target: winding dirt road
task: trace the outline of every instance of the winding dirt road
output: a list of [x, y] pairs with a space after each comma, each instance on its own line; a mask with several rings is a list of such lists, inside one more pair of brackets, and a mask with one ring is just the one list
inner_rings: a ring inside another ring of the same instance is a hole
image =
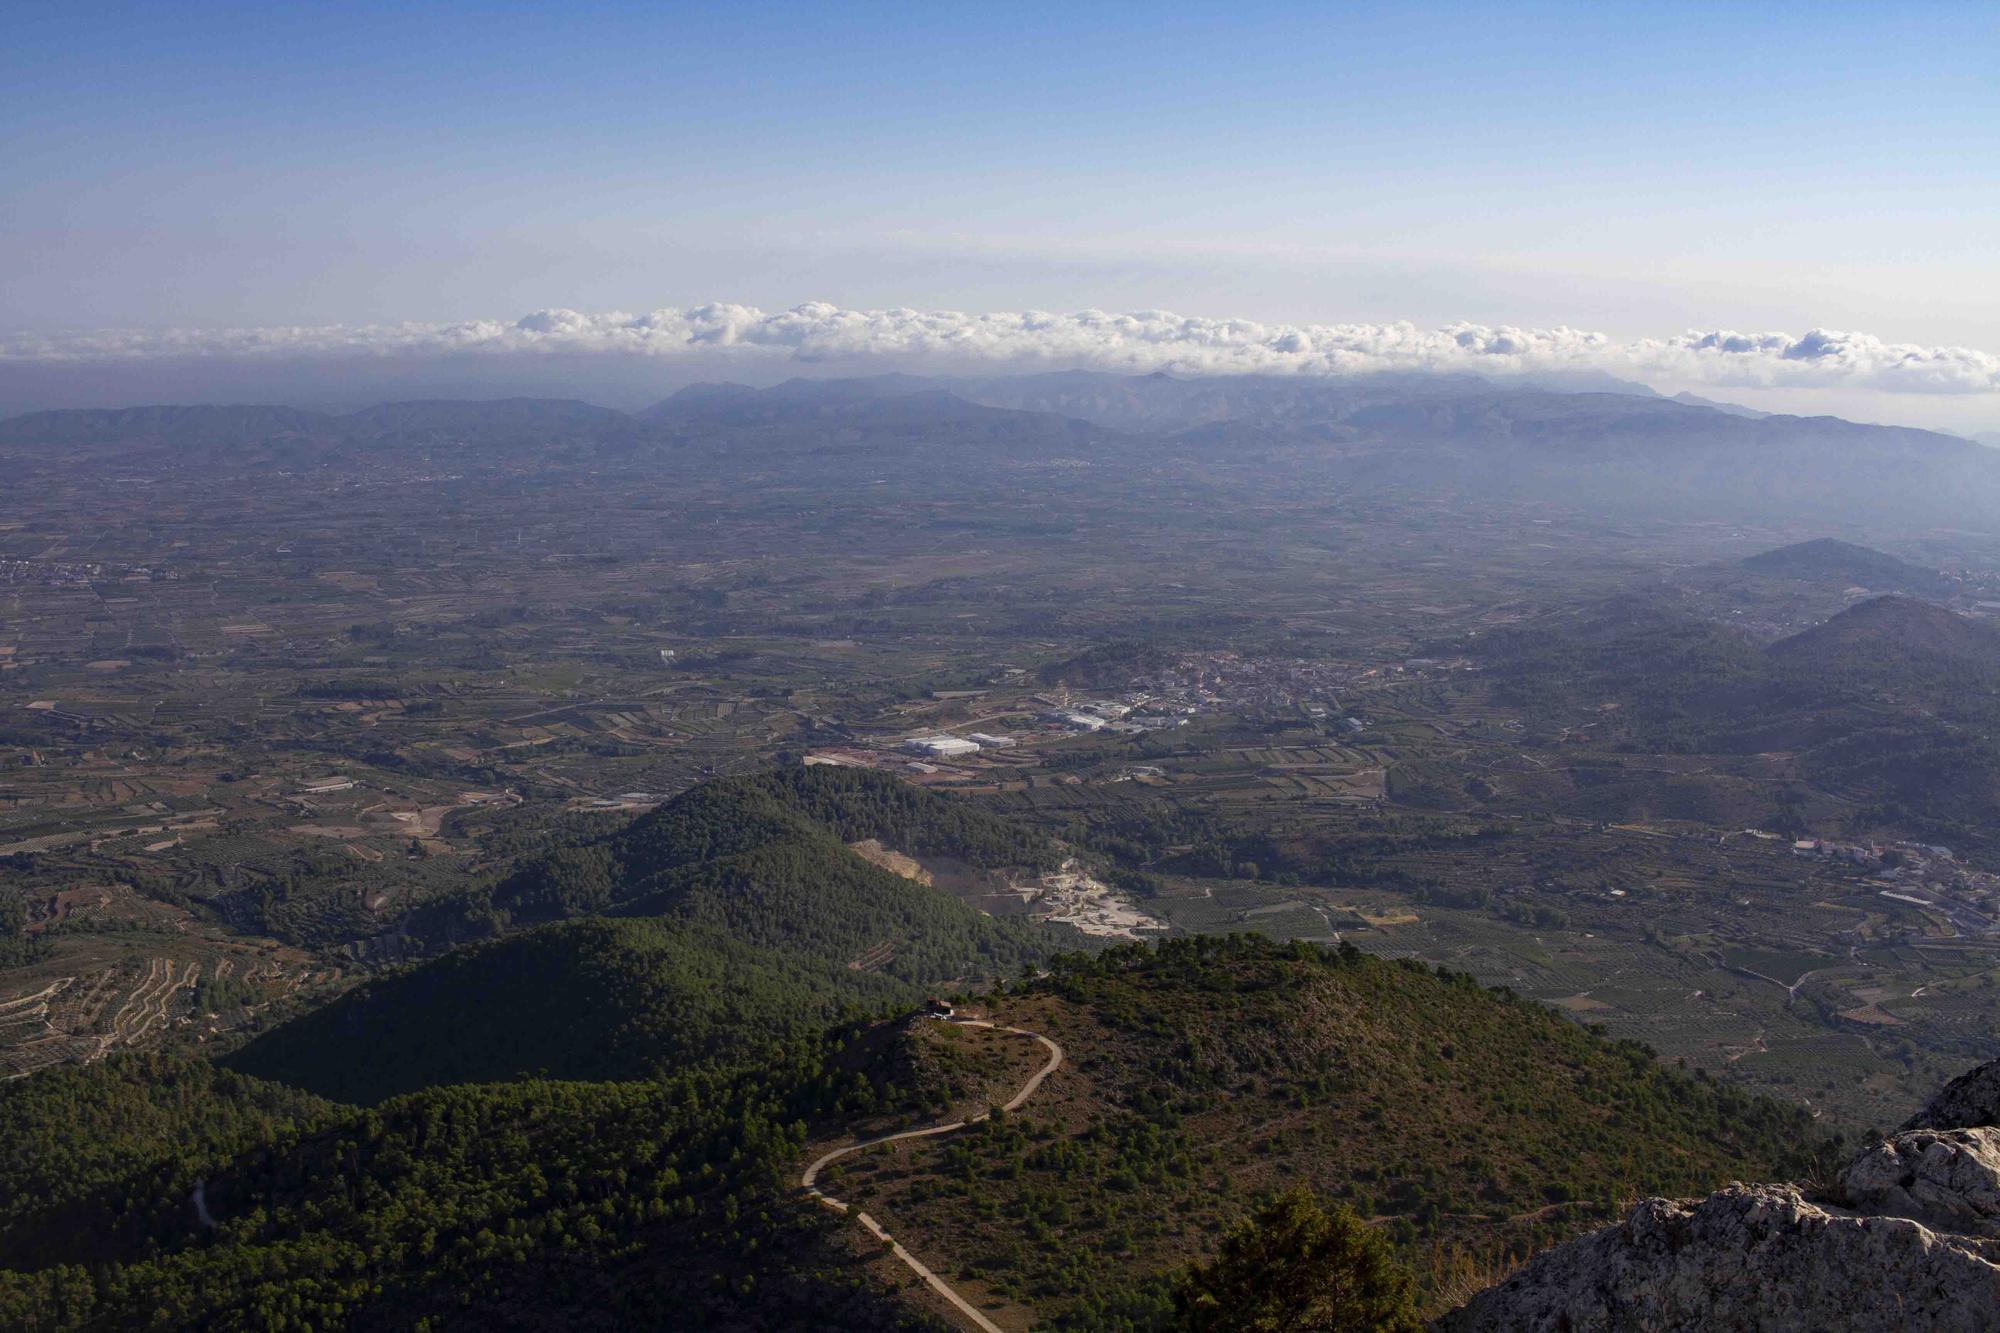
[[[891, 1253], [962, 1314], [982, 1333], [1004, 1333], [1000, 1328], [886, 1232], [870, 1215], [826, 1194], [816, 1187], [817, 1177], [824, 1168], [844, 1156], [884, 1144], [951, 1133], [989, 1118], [986, 1112], [969, 1119], [921, 1129], [905, 1131], [858, 1142], [826, 1153], [805, 1168], [800, 1185], [822, 1205], [841, 1214], [854, 1216], [873, 1236], [889, 1245]], [[1066, 1055], [1060, 1044], [1038, 1033], [981, 1020], [950, 1020], [962, 1026], [988, 1028], [1035, 1039], [1051, 1053], [1047, 1061], [1001, 1109], [1009, 1113], [1024, 1104], [1063, 1063]]]

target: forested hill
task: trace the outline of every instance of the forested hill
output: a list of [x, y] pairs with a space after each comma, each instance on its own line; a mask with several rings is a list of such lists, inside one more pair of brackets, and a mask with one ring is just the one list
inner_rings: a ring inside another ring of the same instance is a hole
[[1668, 600], [1632, 594], [1554, 612], [1456, 644], [1504, 683], [1510, 698], [1526, 703], [1562, 700], [1590, 707], [1612, 697], [1651, 716], [1728, 716], [1731, 726], [1776, 709], [1826, 712], [1865, 692], [1902, 699], [1927, 709], [1983, 713], [2000, 680], [2000, 632], [1943, 607], [1898, 593], [1861, 600], [1811, 628], [1764, 646], [1728, 625], [1702, 618]]
[[468, 948], [374, 982], [260, 1037], [230, 1060], [234, 1067], [342, 1099], [369, 1102], [431, 1084], [488, 1081], [538, 1074], [567, 1079], [623, 1079], [764, 1063], [841, 1018], [921, 999], [927, 990], [989, 985], [1086, 941], [1069, 929], [983, 915], [940, 890], [880, 868], [848, 849], [846, 840], [866, 838], [991, 866], [1033, 866], [1055, 855], [1046, 839], [882, 775], [819, 767], [706, 783], [619, 831], [554, 851], [498, 886], [495, 898], [519, 920], [610, 913], [609, 919], [565, 920]]
[[468, 946], [415, 969], [370, 982], [324, 1007], [278, 1027], [224, 1060], [232, 1068], [347, 1101], [370, 1103], [427, 1086], [544, 1077], [597, 1080], [650, 1078], [692, 1069], [732, 1071], [781, 1063], [843, 1016], [910, 1001], [919, 988], [878, 973], [858, 971], [805, 950], [759, 949], [711, 928], [644, 920], [589, 920], [549, 925], [498, 941]]
[[1833, 538], [1820, 538], [1762, 552], [1739, 561], [1739, 567], [1760, 575], [1841, 586], [1854, 585], [1885, 591], [1899, 591], [1936, 596], [1946, 589], [1946, 581], [1935, 572], [1871, 548]]
[[[842, 1116], [900, 1105], [874, 1066], [856, 1070], [834, 1030], [721, 1076], [697, 1073], [615, 1082], [519, 1082], [427, 1088], [362, 1111], [180, 1057], [122, 1058], [0, 1085], [0, 1166], [0, 1328], [308, 1329], [930, 1328], [832, 1240], [848, 1225], [796, 1197], [810, 1121], [837, 1138]], [[1414, 1262], [1444, 1251], [1478, 1262], [1587, 1227], [1632, 1192], [1693, 1190], [1800, 1169], [1813, 1142], [1806, 1114], [1660, 1068], [1641, 1047], [1607, 1042], [1547, 1010], [1416, 965], [1252, 937], [1200, 938], [1059, 959], [1050, 975], [981, 1000], [996, 1017], [1054, 1035], [1071, 1059], [1028, 1104], [965, 1135], [920, 1143], [907, 1159], [862, 1157], [839, 1171], [839, 1187], [926, 1256], [1062, 1328], [1178, 1331], [1163, 1295], [1179, 1266], [1211, 1254], [1218, 1234], [1274, 1187], [1302, 1182], [1353, 1205]], [[966, 1030], [921, 1023], [901, 1036], [953, 1052]], [[520, 974], [512, 1016], [541, 999], [548, 977]], [[409, 1025], [446, 1016], [411, 991]], [[633, 924], [581, 923], [523, 939]]]
[[767, 792], [776, 801], [831, 830], [845, 842], [874, 838], [907, 853], [952, 856], [986, 868], [1050, 868], [1062, 858], [1059, 850], [1042, 832], [875, 771], [819, 765], [800, 765], [742, 779], [732, 779], [709, 785], [720, 792], [740, 787]]
[[0, 1328], [27, 1330], [201, 1330], [205, 1333], [326, 1330], [613, 1330], [634, 1328], [935, 1330], [826, 1240], [835, 1222], [787, 1196], [817, 1078], [812, 1057], [725, 1086], [695, 1078], [615, 1083], [530, 1082], [427, 1090], [368, 1111], [324, 1103], [183, 1059], [115, 1060], [86, 1068], [55, 1068], [0, 1088], [0, 1141], [34, 1149], [0, 1155]]
[[1912, 693], [1930, 703], [1931, 697], [1971, 689], [1990, 696], [2000, 684], [2000, 636], [1988, 626], [1938, 606], [1908, 596], [1886, 595], [1864, 600], [1810, 629], [1771, 645], [1771, 655], [1786, 667], [1864, 686]]
[[1073, 934], [983, 916], [942, 891], [869, 864], [844, 844], [865, 837], [992, 866], [1042, 866], [1058, 854], [1044, 839], [878, 775], [802, 770], [708, 784], [619, 831], [563, 846], [500, 887], [507, 903], [559, 919], [376, 980], [268, 1032], [216, 1066], [174, 1058], [56, 1070], [0, 1089], [0, 1266], [0, 1327], [327, 1328], [516, 1327], [906, 1328], [924, 1324], [822, 1240], [831, 1222], [787, 1197], [807, 1118], [900, 1105], [895, 1087], [830, 1056], [864, 1016], [909, 1009], [932, 987], [979, 988], [1044, 964]]
[[1609, 1041], [1549, 1009], [1415, 963], [1250, 936], [1202, 936], [1059, 959], [1052, 974], [994, 1001], [994, 1018], [1049, 1035], [1069, 1051], [1072, 1064], [1018, 1112], [958, 1139], [845, 1167], [830, 1189], [862, 1206], [917, 1253], [972, 1257], [998, 1290], [1033, 1308], [1039, 1323], [1094, 1329], [1168, 1327], [1164, 1294], [1177, 1264], [1212, 1254], [1215, 1238], [1272, 1193], [1303, 1184], [1371, 1219], [1431, 1285], [1448, 1281], [1454, 1256], [1476, 1270], [1601, 1223], [1633, 1196], [1803, 1171], [1816, 1142], [1809, 1113], [1664, 1067], [1637, 1043]]
[[549, 922], [377, 980], [267, 1033], [217, 1066], [183, 1053], [54, 1070], [0, 1086], [0, 1327], [31, 1329], [928, 1328], [866, 1264], [850, 1224], [803, 1203], [796, 1191], [807, 1148], [872, 1126], [937, 1120], [939, 1088], [1016, 1085], [961, 1026], [881, 1020], [947, 983], [997, 1019], [1060, 1040], [1069, 1059], [1023, 1107], [963, 1135], [919, 1142], [889, 1175], [874, 1154], [840, 1167], [840, 1191], [953, 1272], [1072, 1328], [1170, 1330], [1165, 1284], [1274, 1187], [1298, 1181], [1352, 1204], [1415, 1261], [1439, 1245], [1478, 1264], [1585, 1227], [1633, 1191], [1691, 1191], [1794, 1169], [1811, 1133], [1804, 1114], [1660, 1068], [1642, 1047], [1609, 1043], [1552, 1012], [1415, 964], [1241, 936], [1056, 954], [1048, 932], [979, 915], [945, 893], [864, 862], [843, 842], [861, 836], [990, 865], [1031, 864], [1059, 853], [1040, 839], [872, 774], [797, 771], [710, 784], [615, 833], [582, 838], [528, 878], [550, 914], [617, 911]]
[[[951, 856], [985, 868], [1047, 868], [1060, 859], [1060, 852], [1044, 835], [873, 771], [820, 766], [801, 766], [701, 784], [617, 832], [554, 850], [496, 886], [495, 902], [518, 920], [548, 919], [594, 912], [701, 915], [717, 907], [717, 875], [726, 880], [750, 858], [812, 860], [850, 882], [857, 872], [844, 845], [872, 838], [902, 852]], [[738, 884], [746, 898], [761, 897], [766, 886]], [[791, 906], [821, 916], [817, 906], [794, 900]]]
[[1959, 847], [1985, 844], [2000, 817], [2000, 633], [1945, 608], [1895, 593], [1864, 600], [1799, 633], [1765, 646], [1727, 624], [1701, 618], [1670, 602], [1635, 595], [1551, 612], [1522, 624], [1455, 642], [1480, 668], [1497, 701], [1521, 710], [1546, 732], [1588, 727], [1595, 745], [1651, 753], [1788, 754], [1806, 779], [1840, 795], [1865, 830], [1924, 836]]
[[0, 1085], [0, 1267], [22, 1267], [44, 1262], [78, 1262], [116, 1252], [119, 1237], [141, 1226], [127, 1202], [134, 1187], [158, 1188], [177, 1178], [178, 1164], [192, 1158], [227, 1158], [268, 1141], [329, 1122], [343, 1109], [291, 1088], [239, 1076], [202, 1061], [169, 1054], [127, 1054], [90, 1066], [53, 1066], [27, 1080]]

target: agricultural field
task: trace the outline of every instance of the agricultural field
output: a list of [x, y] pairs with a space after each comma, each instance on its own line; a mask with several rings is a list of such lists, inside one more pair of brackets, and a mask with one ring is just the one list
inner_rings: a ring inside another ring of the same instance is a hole
[[[1901, 794], [1865, 763], [1829, 768], [1799, 735], [1735, 747], [1727, 730], [1664, 729], [1628, 668], [1725, 620], [1760, 643], [1808, 628], [1851, 603], [1844, 586], [1746, 572], [1732, 562], [1812, 533], [1783, 523], [1607, 520], [1574, 507], [1274, 484], [1258, 462], [1150, 462], [1125, 450], [859, 467], [779, 439], [770, 461], [691, 450], [668, 460], [589, 445], [471, 451], [429, 437], [404, 449], [346, 448], [307, 468], [283, 447], [196, 466], [170, 451], [15, 456], [0, 516], [0, 867], [24, 921], [0, 946], [0, 1051], [13, 1068], [209, 1029], [193, 997], [255, 977], [246, 1023], [292, 992], [331, 990], [511, 927], [481, 894], [542, 842], [630, 819], [704, 780], [800, 762], [869, 767], [1029, 822], [1070, 846], [1080, 863], [1067, 885], [996, 883], [940, 863], [923, 871], [985, 911], [1066, 917], [1114, 936], [1244, 932], [1447, 963], [1726, 1078], [1803, 1100], [1842, 1124], [1892, 1120], [1945, 1070], [1995, 1052], [1988, 826], [1894, 768]], [[1967, 537], [1928, 548], [1955, 606], [1972, 610], [2000, 568], [2000, 554]], [[1793, 855], [1802, 834], [1857, 848], [1947, 844], [1956, 859], [1913, 868]], [[1627, 654], [1585, 607], [1666, 600], [1691, 622], [1628, 614], [1646, 650]], [[921, 754], [907, 741], [997, 736], [974, 753]], [[66, 907], [103, 891], [117, 909]]]

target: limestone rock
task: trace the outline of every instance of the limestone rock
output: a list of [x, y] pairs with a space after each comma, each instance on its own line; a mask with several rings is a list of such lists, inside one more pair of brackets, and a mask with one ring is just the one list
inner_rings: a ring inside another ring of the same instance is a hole
[[1509, 1278], [1437, 1321], [1443, 1333], [1498, 1333], [1502, 1330], [1549, 1329], [1572, 1333], [1685, 1333], [1712, 1330], [1757, 1330], [1775, 1333], [1883, 1333], [1920, 1329], [1951, 1333], [2000, 1329], [2000, 1060], [1955, 1079], [1897, 1133], [1857, 1154], [1822, 1195], [1809, 1195], [1793, 1184], [1733, 1185], [1703, 1200], [1646, 1199], [1620, 1224], [1542, 1252]]
[[1650, 1199], [1637, 1205], [1624, 1223], [1544, 1252], [1506, 1281], [1482, 1293], [1438, 1323], [1447, 1333], [1498, 1333], [1502, 1330], [1559, 1329], [1571, 1333], [1693, 1333], [1697, 1330], [1763, 1330], [1769, 1333], [1894, 1333], [1914, 1329], [1967, 1333], [2000, 1327], [2000, 1241], [1935, 1231], [1909, 1218], [1862, 1214], [1810, 1201], [1793, 1185], [1738, 1185], [1697, 1202]]
[[2000, 1237], [2000, 1129], [1986, 1127], [1971, 1129], [1919, 1130], [1900, 1133], [1859, 1154], [1839, 1175], [1835, 1195], [1843, 1204], [1860, 1212], [1910, 1218], [1942, 1231]]

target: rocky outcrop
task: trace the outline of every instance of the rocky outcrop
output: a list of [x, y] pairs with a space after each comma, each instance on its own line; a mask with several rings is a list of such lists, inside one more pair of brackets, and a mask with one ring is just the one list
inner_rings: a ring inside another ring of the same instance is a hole
[[1833, 1196], [1859, 1213], [1912, 1219], [1940, 1231], [1990, 1237], [2000, 1236], [2000, 1129], [1984, 1127], [1975, 1129], [1919, 1130], [1900, 1133], [1863, 1152], [1841, 1172]]
[[1950, 1082], [1919, 1112], [1902, 1126], [1901, 1130], [1966, 1128], [1985, 1126], [2000, 1126], [2000, 1059], [1980, 1066]]
[[1437, 1325], [1448, 1333], [1498, 1333], [1502, 1330], [1548, 1329], [1579, 1333], [1763, 1330], [1784, 1333], [1994, 1330], [2000, 1325], [2000, 1067], [1997, 1061], [1954, 1082], [1902, 1131], [1862, 1151], [1825, 1190], [1810, 1193], [1793, 1184], [1733, 1185], [1703, 1200], [1646, 1199], [1620, 1224], [1541, 1253], [1501, 1284], [1480, 1293]]

